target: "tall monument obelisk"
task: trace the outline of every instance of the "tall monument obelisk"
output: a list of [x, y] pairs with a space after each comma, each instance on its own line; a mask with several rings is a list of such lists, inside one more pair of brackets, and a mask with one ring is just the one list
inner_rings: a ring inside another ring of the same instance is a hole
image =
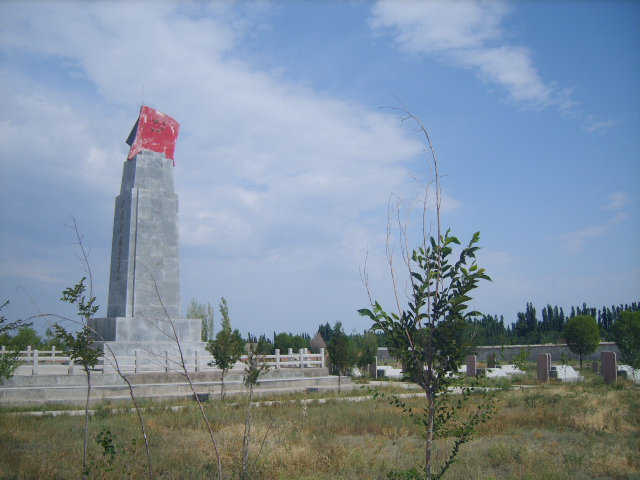
[[200, 320], [180, 318], [179, 238], [178, 225], [178, 198], [174, 190], [174, 154], [179, 125], [173, 118], [144, 105], [127, 141], [131, 148], [124, 165], [120, 193], [116, 199], [114, 219], [107, 318], [93, 319], [92, 324], [99, 345], [105, 350], [110, 350], [117, 356], [132, 356], [136, 350], [146, 357], [146, 363], [153, 363], [168, 350], [172, 354], [177, 353], [177, 340], [185, 354], [191, 355], [195, 349], [203, 351]]

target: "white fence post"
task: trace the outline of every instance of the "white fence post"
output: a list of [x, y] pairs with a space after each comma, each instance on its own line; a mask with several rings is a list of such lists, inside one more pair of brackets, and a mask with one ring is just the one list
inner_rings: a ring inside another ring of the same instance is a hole
[[200, 351], [198, 350], [196, 350], [195, 355], [195, 361], [196, 363], [195, 368], [195, 372], [200, 372], [201, 370], [201, 364]]
[[56, 350], [55, 351], [55, 346], [52, 346], [51, 353], [51, 357], [54, 358], [55, 358]]
[[320, 348], [321, 362], [321, 368], [325, 368], [325, 350], [324, 348]]
[[280, 351], [279, 349], [275, 349], [275, 369], [279, 369], [281, 368], [280, 363]]
[[165, 350], [165, 373], [168, 373], [170, 368], [169, 367], [169, 350]]
[[34, 350], [33, 353], [33, 364], [32, 375], [37, 375], [38, 359], [38, 350]]
[[73, 358], [70, 358], [69, 360], [69, 364], [68, 373], [69, 375], [73, 375], [74, 371], [74, 362]]
[[304, 349], [300, 349], [299, 351], [300, 363], [300, 369], [303, 370], [304, 368]]
[[135, 350], [134, 352], [135, 358], [135, 373], [139, 373], [140, 371], [140, 363], [139, 350]]

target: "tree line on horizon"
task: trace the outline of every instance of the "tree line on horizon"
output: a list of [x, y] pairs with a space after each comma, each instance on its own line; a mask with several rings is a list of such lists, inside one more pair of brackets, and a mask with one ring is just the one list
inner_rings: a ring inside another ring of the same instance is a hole
[[[605, 341], [614, 341], [612, 327], [619, 319], [623, 311], [640, 311], [640, 302], [600, 308], [589, 307], [585, 302], [582, 306], [572, 306], [567, 315], [562, 307], [548, 305], [541, 310], [540, 317], [532, 302], [527, 302], [524, 312], [517, 312], [515, 323], [506, 324], [503, 315], [484, 314], [473, 320], [468, 320], [464, 329], [458, 335], [458, 340], [467, 341], [474, 346], [482, 346], [556, 343], [564, 338], [564, 331], [569, 319], [581, 315], [591, 316], [597, 320], [601, 339]], [[269, 349], [272, 355], [278, 348], [282, 354], [290, 348], [295, 352], [305, 348], [317, 353], [321, 347], [326, 349], [336, 328], [327, 322], [319, 325], [313, 336], [306, 332], [294, 333], [273, 331], [273, 335], [247, 333], [246, 342], [250, 344], [261, 342]], [[0, 333], [0, 345], [22, 350], [29, 346], [33, 349], [48, 349], [54, 346], [62, 350], [64, 346], [48, 328], [43, 339], [31, 325], [20, 327], [12, 337], [7, 331]], [[199, 318], [203, 321], [202, 340], [206, 341], [214, 339], [214, 310], [209, 303], [205, 305], [194, 299], [190, 302], [186, 318]], [[355, 331], [345, 335], [352, 341], [356, 349], [361, 348], [367, 335], [367, 344], [375, 338], [378, 347], [388, 346], [384, 333], [374, 333], [366, 330], [361, 333]], [[226, 301], [222, 298], [221, 306], [225, 312], [224, 317], [228, 315]]]
[[[475, 346], [482, 346], [556, 343], [564, 339], [564, 333], [569, 319], [579, 316], [590, 316], [597, 320], [600, 336], [603, 341], [615, 341], [612, 326], [621, 318], [622, 312], [627, 311], [635, 312], [640, 310], [640, 302], [635, 302], [597, 309], [589, 306], [585, 303], [581, 306], [572, 306], [566, 315], [562, 307], [548, 305], [541, 310], [540, 318], [532, 302], [527, 302], [524, 312], [517, 312], [516, 321], [511, 324], [505, 324], [504, 316], [485, 314], [473, 320], [468, 320], [464, 329], [458, 333], [458, 340], [467, 341]], [[330, 342], [334, 329], [329, 322], [318, 326], [315, 336], [311, 336], [307, 333], [294, 334], [273, 332], [273, 340], [263, 335], [257, 337], [249, 332], [247, 341], [256, 343], [260, 338], [284, 353], [290, 347], [295, 353], [301, 348], [314, 348], [312, 340], [321, 337], [326, 345]], [[361, 333], [355, 332], [346, 335], [357, 344], [361, 344], [365, 335], [373, 333], [379, 347], [387, 346], [385, 335], [379, 332], [375, 333], [365, 330]]]
[[469, 340], [476, 346], [485, 346], [523, 344], [537, 344], [556, 343], [564, 338], [564, 333], [568, 320], [577, 316], [589, 316], [596, 319], [600, 333], [600, 338], [605, 341], [614, 341], [612, 327], [621, 317], [622, 312], [627, 311], [635, 312], [640, 310], [640, 302], [635, 302], [608, 307], [604, 306], [599, 309], [590, 307], [585, 303], [581, 306], [572, 306], [567, 315], [561, 307], [548, 305], [541, 310], [541, 318], [537, 316], [537, 311], [532, 303], [528, 301], [524, 312], [518, 312], [515, 323], [505, 325], [504, 316], [490, 315], [484, 315], [472, 321], [468, 321], [465, 329], [462, 333], [462, 338]]

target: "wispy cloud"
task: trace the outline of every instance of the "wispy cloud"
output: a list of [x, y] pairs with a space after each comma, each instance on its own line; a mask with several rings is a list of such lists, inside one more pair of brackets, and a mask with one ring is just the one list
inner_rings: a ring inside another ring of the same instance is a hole
[[628, 214], [621, 210], [630, 203], [629, 195], [625, 192], [615, 192], [608, 195], [608, 203], [601, 210], [608, 210], [617, 211], [614, 216], [601, 224], [589, 226], [585, 228], [572, 232], [567, 233], [561, 236], [564, 247], [567, 253], [573, 254], [581, 253], [586, 242], [590, 239], [602, 236], [607, 234], [617, 225], [628, 219]]
[[632, 201], [630, 195], [626, 192], [619, 191], [621, 192], [614, 192], [608, 195], [609, 203], [601, 208], [604, 210], [619, 210], [629, 205]]
[[592, 115], [588, 115], [583, 124], [583, 129], [590, 133], [596, 132], [601, 133], [609, 129], [617, 124], [618, 122], [612, 119], [602, 120]]
[[430, 55], [455, 66], [473, 71], [481, 81], [501, 87], [513, 103], [526, 108], [539, 109], [554, 106], [563, 114], [582, 120], [586, 131], [591, 132], [602, 131], [614, 125], [615, 121], [597, 119], [593, 116], [585, 117], [574, 110], [578, 103], [571, 99], [571, 89], [557, 86], [542, 79], [534, 63], [532, 51], [525, 46], [513, 44], [503, 26], [503, 21], [510, 12], [510, 7], [507, 3], [498, 1], [448, 1], [400, 2], [396, 0], [380, 0], [373, 9], [372, 28], [379, 31], [391, 31], [398, 48], [410, 53]]

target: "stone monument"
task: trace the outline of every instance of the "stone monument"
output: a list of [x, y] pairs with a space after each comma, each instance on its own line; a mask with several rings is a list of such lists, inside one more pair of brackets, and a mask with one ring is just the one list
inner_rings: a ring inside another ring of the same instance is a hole
[[144, 105], [127, 141], [131, 148], [123, 169], [121, 189], [115, 203], [107, 318], [93, 319], [91, 323], [97, 346], [106, 353], [112, 353], [116, 356], [133, 356], [137, 350], [146, 363], [163, 363], [167, 351], [174, 356], [178, 354], [178, 340], [184, 355], [194, 355], [196, 350], [203, 351], [205, 344], [201, 342], [201, 321], [197, 319], [181, 319], [179, 264], [178, 197], [174, 191], [174, 153], [179, 127], [175, 119]]

